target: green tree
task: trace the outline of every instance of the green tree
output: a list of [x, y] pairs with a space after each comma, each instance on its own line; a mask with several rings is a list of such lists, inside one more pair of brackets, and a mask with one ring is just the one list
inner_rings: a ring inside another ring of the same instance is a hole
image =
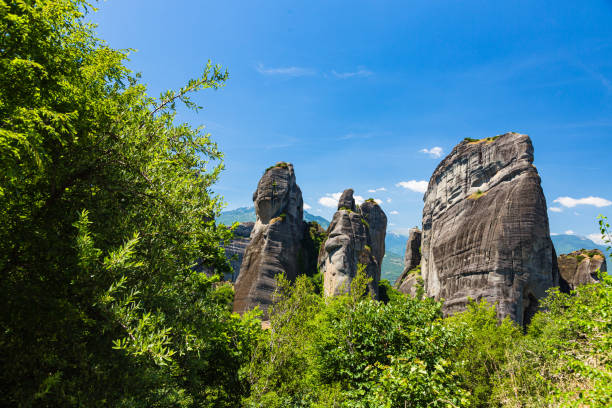
[[240, 320], [230, 312], [231, 289], [192, 269], [197, 258], [208, 271], [225, 272], [229, 267], [219, 243], [228, 239], [231, 233], [213, 223], [223, 200], [210, 191], [222, 168], [222, 153], [203, 130], [174, 122], [177, 101], [191, 108], [198, 108], [188, 97], [192, 91], [221, 87], [229, 76], [220, 67], [207, 64], [202, 75], [179, 90], [166, 92], [158, 100], [148, 96], [144, 85], [124, 66], [129, 50], [114, 50], [95, 37], [94, 27], [83, 18], [92, 7], [82, 0], [0, 0], [0, 356], [1, 406], [216, 406], [235, 405], [248, 390], [238, 373], [249, 357], [252, 337], [259, 327], [251, 314]]

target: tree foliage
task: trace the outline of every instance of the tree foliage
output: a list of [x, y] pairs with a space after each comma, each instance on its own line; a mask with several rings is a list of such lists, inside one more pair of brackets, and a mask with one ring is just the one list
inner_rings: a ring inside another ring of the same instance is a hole
[[147, 95], [145, 86], [124, 66], [129, 50], [113, 50], [94, 36], [94, 27], [83, 18], [91, 6], [80, 0], [0, 1], [0, 260], [0, 323], [2, 406], [180, 406], [233, 405], [246, 390], [237, 372], [248, 358], [253, 331], [260, 329], [250, 315], [242, 319], [230, 314], [231, 289], [191, 269], [197, 258], [211, 271], [224, 272], [229, 268], [219, 243], [229, 238], [230, 232], [213, 224], [223, 202], [210, 189], [222, 168], [222, 153], [203, 130], [174, 122], [177, 101], [198, 108], [188, 97], [192, 91], [220, 88], [229, 76], [220, 67], [207, 64], [202, 75], [177, 91], [168, 91], [156, 99]]

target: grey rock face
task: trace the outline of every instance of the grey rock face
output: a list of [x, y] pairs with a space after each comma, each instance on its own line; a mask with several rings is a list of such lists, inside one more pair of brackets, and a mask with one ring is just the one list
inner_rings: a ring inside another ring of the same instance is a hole
[[580, 285], [594, 283], [598, 282], [597, 271], [607, 272], [607, 266], [604, 254], [599, 249], [589, 250], [584, 249], [567, 254], [563, 254], [558, 257], [558, 263], [561, 279], [561, 288], [567, 291], [576, 289]]
[[385, 241], [387, 222], [387, 217], [381, 208], [375, 201], [366, 200], [360, 207], [360, 211], [363, 218], [366, 222], [369, 232], [370, 245], [372, 253], [378, 264], [378, 269], [376, 281], [380, 281], [382, 264], [383, 258], [385, 254]]
[[414, 270], [421, 265], [421, 248], [422, 232], [417, 228], [412, 228], [409, 232], [409, 237], [406, 245], [406, 249], [404, 259], [404, 270], [395, 283], [395, 288], [399, 290], [400, 292], [410, 294], [413, 296], [416, 294], [416, 289], [417, 279], [420, 274], [420, 267], [417, 274]]
[[338, 209], [348, 209], [352, 211], [356, 210], [355, 202], [353, 197], [354, 191], [353, 189], [346, 189], [342, 194], [338, 202]]
[[386, 232], [386, 216], [377, 203], [367, 202], [358, 210], [354, 203], [352, 188], [344, 191], [338, 205], [338, 210], [334, 215], [327, 232], [328, 236], [319, 253], [319, 269], [323, 274], [325, 296], [331, 296], [346, 292], [350, 289], [350, 285], [358, 270], [358, 264], [365, 264], [365, 274], [373, 279], [368, 287], [373, 296], [378, 297], [378, 285], [384, 251], [384, 240]]
[[230, 262], [233, 272], [232, 276], [226, 276], [225, 280], [235, 281], [239, 274], [245, 251], [250, 241], [250, 236], [255, 224], [254, 222], [243, 222], [238, 225], [234, 231], [234, 237], [231, 241], [225, 248], [225, 253]]
[[550, 237], [546, 203], [540, 184], [540, 178], [533, 164], [533, 147], [529, 136], [514, 133], [509, 133], [492, 138], [463, 141], [441, 162], [433, 174], [424, 197], [422, 257], [421, 266], [426, 295], [445, 300], [444, 313], [451, 314], [465, 309], [469, 298], [476, 300], [485, 299], [491, 303], [497, 303], [498, 317], [509, 316], [519, 324], [527, 323], [537, 308], [537, 302], [548, 288], [560, 284], [556, 257]]
[[253, 195], [257, 219], [250, 236], [250, 242], [246, 249], [235, 288], [234, 311], [242, 313], [259, 305], [264, 312], [264, 319], [267, 315], [267, 310], [272, 301], [273, 294], [277, 286], [276, 277], [283, 272], [288, 280], [294, 280], [299, 273], [298, 256], [305, 229], [303, 219], [303, 203], [301, 191], [296, 182], [293, 166], [287, 163], [280, 163], [267, 170], [259, 181], [257, 189]]

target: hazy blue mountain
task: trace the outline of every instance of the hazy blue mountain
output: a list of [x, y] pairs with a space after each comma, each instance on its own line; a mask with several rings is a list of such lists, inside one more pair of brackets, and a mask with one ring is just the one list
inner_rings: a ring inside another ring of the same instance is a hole
[[[565, 254], [582, 249], [600, 249], [605, 254], [607, 253], [606, 246], [597, 244], [588, 238], [576, 235], [559, 234], [551, 236], [557, 255]], [[608, 256], [607, 259], [608, 274], [612, 272], [612, 257]]]
[[[246, 222], [250, 221], [255, 222], [256, 220], [255, 210], [254, 207], [241, 207], [234, 210], [222, 212], [217, 219], [218, 222], [226, 225], [230, 225], [234, 222]], [[312, 221], [316, 221], [325, 229], [327, 229], [329, 225], [329, 221], [322, 217], [314, 215], [304, 210], [304, 220], [308, 222]]]
[[562, 254], [566, 254], [573, 251], [581, 249], [601, 249], [605, 254], [605, 247], [597, 244], [591, 240], [587, 238], [576, 235], [571, 235], [561, 234], [559, 235], [554, 235], [551, 237], [556, 251], [558, 255]]
[[255, 211], [254, 207], [241, 207], [234, 210], [222, 212], [217, 219], [217, 223], [224, 224], [229, 226], [236, 222], [248, 222], [250, 221], [255, 222], [256, 220]]

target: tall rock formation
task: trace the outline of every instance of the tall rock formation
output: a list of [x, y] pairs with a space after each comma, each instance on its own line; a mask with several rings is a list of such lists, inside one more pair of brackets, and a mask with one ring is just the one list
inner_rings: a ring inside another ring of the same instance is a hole
[[450, 314], [464, 310], [469, 298], [476, 300], [485, 299], [491, 303], [497, 303], [498, 317], [509, 316], [519, 324], [528, 322], [537, 309], [537, 303], [548, 288], [560, 284], [556, 257], [550, 236], [546, 204], [538, 173], [533, 164], [533, 146], [528, 136], [514, 132], [480, 140], [465, 139], [438, 165], [432, 176], [424, 197], [422, 257], [421, 267], [426, 295], [445, 299], [444, 312]]
[[378, 286], [385, 249], [385, 240], [387, 220], [386, 216], [378, 204], [371, 200], [366, 201], [359, 209], [355, 204], [352, 189], [348, 189], [343, 192], [338, 204], [338, 210], [334, 215], [327, 232], [328, 236], [319, 253], [319, 270], [323, 274], [325, 295], [330, 296], [349, 291], [351, 283], [358, 270], [358, 264], [365, 265], [365, 274], [372, 278], [369, 287], [370, 292], [373, 296], [378, 297]]
[[607, 272], [607, 266], [604, 254], [599, 249], [589, 250], [582, 249], [568, 254], [563, 254], [558, 257], [558, 263], [561, 280], [561, 288], [567, 291], [571, 290], [575, 290], [577, 286], [587, 284], [599, 282], [596, 271]]
[[420, 279], [422, 280], [420, 272], [422, 231], [417, 228], [412, 228], [409, 232], [409, 237], [406, 246], [404, 261], [404, 269], [402, 273], [395, 282], [395, 288], [401, 292], [415, 296], [416, 294], [416, 286]]
[[306, 226], [303, 220], [303, 206], [302, 193], [296, 182], [293, 165], [282, 162], [266, 170], [259, 182], [253, 197], [257, 218], [250, 237], [250, 242], [246, 249], [238, 278], [235, 285], [234, 311], [241, 313], [260, 305], [266, 318], [268, 308], [272, 302], [273, 294], [277, 286], [276, 277], [283, 272], [288, 280], [294, 280], [299, 273], [299, 256]]

